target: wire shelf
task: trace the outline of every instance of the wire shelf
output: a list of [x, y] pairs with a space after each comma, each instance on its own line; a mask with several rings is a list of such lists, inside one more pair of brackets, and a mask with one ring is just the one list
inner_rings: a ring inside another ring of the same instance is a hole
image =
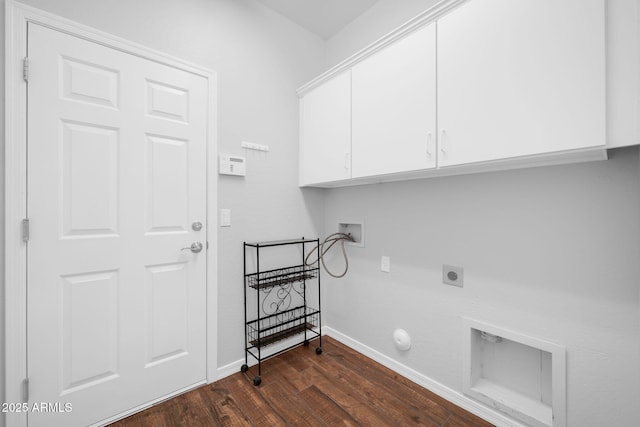
[[262, 290], [277, 286], [282, 286], [290, 283], [303, 282], [310, 279], [316, 278], [318, 274], [318, 268], [312, 268], [302, 265], [299, 266], [284, 268], [247, 275], [248, 285], [252, 288]]
[[319, 311], [313, 308], [306, 306], [294, 308], [286, 311], [252, 321], [247, 323], [248, 337], [249, 343], [256, 348], [260, 348], [270, 345], [308, 330], [312, 330], [319, 324], [318, 319]]
[[[257, 387], [262, 381], [262, 361], [300, 345], [309, 345], [312, 340], [317, 340], [316, 354], [322, 354], [321, 315], [321, 303], [319, 255], [316, 256], [314, 266], [307, 265], [307, 245], [319, 246], [319, 239], [310, 240], [304, 238], [300, 239], [258, 243], [244, 243], [244, 283], [245, 361], [240, 370], [245, 374], [249, 369], [249, 356], [257, 360], [258, 373], [252, 380]], [[261, 270], [262, 251], [274, 264], [273, 255], [279, 255], [277, 263], [281, 268], [266, 270]], [[301, 257], [300, 261], [295, 261], [282, 266], [287, 254]], [[253, 258], [255, 268], [249, 268], [247, 262], [247, 255]]]

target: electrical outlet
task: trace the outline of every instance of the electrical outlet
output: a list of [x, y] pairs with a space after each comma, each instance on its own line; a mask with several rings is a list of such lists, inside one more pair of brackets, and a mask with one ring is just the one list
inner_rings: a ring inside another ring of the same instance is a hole
[[463, 287], [463, 277], [464, 269], [461, 267], [452, 266], [448, 265], [443, 265], [443, 276], [442, 280], [444, 284], [460, 287]]
[[390, 271], [390, 257], [386, 256], [382, 256], [381, 259], [381, 271], [384, 272], [389, 273]]

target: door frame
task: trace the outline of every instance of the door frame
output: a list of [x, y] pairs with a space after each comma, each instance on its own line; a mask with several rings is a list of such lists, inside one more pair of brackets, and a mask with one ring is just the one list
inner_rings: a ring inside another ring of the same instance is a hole
[[[34, 23], [130, 54], [173, 67], [204, 77], [208, 83], [207, 146], [207, 235], [208, 249], [206, 259], [207, 322], [206, 327], [206, 365], [207, 383], [217, 380], [217, 161], [217, 74], [211, 70], [67, 19], [11, 0], [6, 0], [5, 5], [5, 245], [4, 249], [5, 273], [5, 348], [5, 402], [18, 403], [23, 401], [23, 382], [27, 375], [27, 245], [23, 242], [21, 221], [27, 217], [27, 87], [23, 77], [23, 61], [27, 52], [27, 23]], [[27, 426], [26, 413], [6, 413], [7, 426]]]

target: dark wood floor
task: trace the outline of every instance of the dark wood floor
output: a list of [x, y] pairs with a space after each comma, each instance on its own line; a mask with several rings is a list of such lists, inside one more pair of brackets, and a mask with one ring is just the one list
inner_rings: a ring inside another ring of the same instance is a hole
[[315, 355], [315, 341], [308, 347], [301, 346], [264, 362], [262, 366], [262, 385], [255, 387], [252, 380], [257, 373], [257, 366], [245, 374], [238, 373], [184, 394], [113, 424], [114, 427], [168, 426], [311, 426], [401, 426], [418, 425], [455, 427], [468, 426], [475, 427], [491, 425], [331, 338], [323, 337], [323, 354]]

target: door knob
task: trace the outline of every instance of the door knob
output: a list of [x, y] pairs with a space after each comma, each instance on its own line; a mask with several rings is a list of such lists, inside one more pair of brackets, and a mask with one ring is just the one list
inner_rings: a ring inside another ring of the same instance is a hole
[[200, 242], [193, 242], [190, 247], [186, 247], [181, 249], [181, 251], [184, 250], [189, 250], [194, 253], [198, 253], [202, 251], [203, 249], [203, 244]]

